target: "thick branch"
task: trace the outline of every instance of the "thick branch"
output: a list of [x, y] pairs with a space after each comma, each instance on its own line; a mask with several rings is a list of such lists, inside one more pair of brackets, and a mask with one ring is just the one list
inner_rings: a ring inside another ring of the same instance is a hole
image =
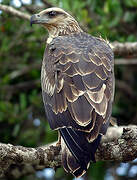
[[[37, 170], [43, 169], [43, 168], [47, 167], [51, 167], [55, 168], [59, 166], [60, 166], [61, 162], [60, 152], [60, 148], [55, 146], [55, 144], [54, 144], [47, 146], [35, 148], [30, 148], [19, 146], [14, 146], [10, 144], [4, 144], [0, 143], [0, 178], [5, 176], [14, 176], [14, 178], [17, 178], [25, 174], [32, 173], [33, 173]], [[22, 168], [20, 173], [20, 168]], [[13, 173], [16, 172], [15, 174]]]
[[[27, 174], [31, 174], [38, 170], [44, 169], [46, 167], [58, 168], [61, 164], [61, 156], [60, 147], [56, 147], [55, 143], [51, 145], [35, 148], [28, 148], [20, 146], [14, 146], [10, 144], [4, 144], [0, 143], [0, 177], [8, 176], [16, 178], [18, 178], [23, 175]], [[101, 160], [114, 161], [127, 162], [137, 158], [137, 126], [131, 126], [127, 127], [124, 127], [124, 131], [122, 127], [111, 127], [109, 128], [107, 133], [102, 140], [101, 144], [98, 149], [96, 153], [96, 157], [97, 161]]]
[[10, 6], [0, 4], [0, 10], [2, 10], [13, 15], [26, 20], [30, 20], [30, 15], [26, 13], [20, 12], [22, 11], [17, 10], [14, 8]]
[[[98, 160], [113, 161], [126, 162], [131, 161], [137, 158], [137, 126], [129, 126], [127, 127], [122, 127], [124, 128], [118, 127], [111, 127], [108, 131], [106, 135], [102, 140], [102, 142], [96, 154], [96, 159]], [[123, 131], [122, 135], [121, 137], [121, 133]], [[119, 137], [118, 139], [116, 138]], [[109, 139], [109, 143], [108, 141]]]

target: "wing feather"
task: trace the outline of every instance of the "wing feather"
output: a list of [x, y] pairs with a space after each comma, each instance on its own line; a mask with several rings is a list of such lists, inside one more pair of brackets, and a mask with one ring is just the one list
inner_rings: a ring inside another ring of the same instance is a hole
[[[52, 101], [52, 105], [50, 106], [55, 114], [61, 113], [66, 111], [70, 103], [71, 105], [71, 109], [70, 113], [72, 117], [72, 120], [82, 127], [86, 127], [92, 120], [92, 110], [94, 109], [96, 113], [104, 118], [106, 114], [111, 95], [112, 95], [112, 83], [108, 83], [111, 79], [113, 69], [112, 68], [112, 64], [113, 54], [110, 55], [110, 50], [108, 45], [103, 41], [96, 39], [91, 40], [91, 43], [82, 41], [82, 36], [81, 39], [81, 43], [74, 38], [76, 37], [72, 37], [72, 41], [68, 40], [68, 37], [62, 37], [60, 38], [56, 38], [54, 42], [48, 47], [45, 53], [43, 66], [42, 69], [42, 87], [43, 91], [47, 93], [51, 97]], [[48, 66], [52, 68], [48, 74], [49, 69], [47, 71]], [[87, 38], [84, 34], [84, 40]], [[52, 51], [52, 46], [54, 43], [53, 47], [54, 51]], [[58, 61], [55, 60], [58, 59]]]
[[72, 109], [73, 115], [77, 123], [82, 126], [86, 126], [91, 122], [92, 116], [91, 118], [91, 113], [93, 109], [93, 108], [88, 101], [84, 96], [79, 96], [79, 98], [75, 101], [71, 103], [71, 107]]
[[95, 71], [96, 67], [96, 65], [95, 64], [91, 62], [87, 62], [81, 57], [80, 56], [80, 60], [77, 66], [78, 66], [79, 71], [80, 75], [87, 75]]
[[91, 74], [86, 75], [82, 77], [84, 83], [87, 88], [91, 90], [94, 89], [100, 85], [102, 81], [95, 73], [91, 73]]

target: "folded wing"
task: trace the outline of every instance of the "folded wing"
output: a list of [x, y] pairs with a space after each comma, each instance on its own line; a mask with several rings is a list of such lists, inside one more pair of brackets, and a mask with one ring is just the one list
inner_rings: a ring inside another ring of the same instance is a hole
[[95, 161], [94, 155], [100, 141], [101, 135], [105, 133], [109, 124], [111, 114], [113, 97], [113, 54], [111, 49], [107, 43], [104, 40], [90, 36], [85, 33], [74, 34], [76, 35], [58, 37], [54, 39], [51, 45], [48, 45], [45, 51], [42, 68], [41, 78], [43, 97], [47, 118], [52, 129], [59, 129], [63, 140], [61, 141], [67, 145], [62, 148], [64, 153], [62, 157], [64, 168], [76, 176], [82, 175], [86, 170], [90, 161], [90, 160]]

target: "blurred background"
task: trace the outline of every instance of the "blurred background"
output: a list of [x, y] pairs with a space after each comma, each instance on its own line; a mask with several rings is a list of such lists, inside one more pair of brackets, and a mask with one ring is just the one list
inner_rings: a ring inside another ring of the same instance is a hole
[[[29, 22], [11, 15], [3, 11], [0, 11], [0, 142], [5, 143], [10, 143], [14, 145], [19, 145], [31, 147], [34, 147], [46, 144], [57, 140], [57, 133], [51, 130], [46, 120], [41, 94], [40, 79], [40, 69], [47, 36], [47, 32], [43, 28], [38, 25], [36, 25], [31, 28]], [[21, 11], [31, 14], [37, 13], [42, 10], [49, 7], [56, 6], [63, 8], [72, 14], [80, 22], [80, 26], [87, 32], [95, 36], [101, 36], [111, 42], [117, 41], [120, 42], [137, 42], [137, 0], [55, 0], [0, 0], [0, 3], [6, 5], [10, 5]], [[115, 95], [115, 99], [113, 107], [113, 117], [117, 118], [118, 125], [137, 124], [137, 65], [119, 65], [121, 64], [115, 66], [116, 88]], [[133, 180], [137, 179], [137, 159], [130, 163], [106, 162], [98, 162], [95, 164], [91, 165], [86, 175], [78, 180], [124, 180], [129, 179]], [[65, 174], [63, 168], [58, 168], [55, 173], [54, 169], [47, 168], [34, 174], [18, 178], [21, 180], [72, 180], [74, 178]], [[127, 56], [124, 59], [128, 61], [137, 57]], [[119, 57], [115, 57], [117, 62]]]

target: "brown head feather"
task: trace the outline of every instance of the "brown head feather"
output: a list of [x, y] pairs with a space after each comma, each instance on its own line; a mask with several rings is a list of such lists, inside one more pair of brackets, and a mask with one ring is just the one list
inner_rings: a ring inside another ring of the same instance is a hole
[[49, 8], [40, 12], [40, 13], [33, 15], [31, 19], [31, 24], [35, 23], [36, 24], [41, 24], [48, 30], [49, 34], [49, 36], [48, 43], [52, 41], [52, 39], [58, 36], [69, 34], [77, 33], [78, 32], [82, 32], [82, 30], [79, 26], [78, 22], [68, 13], [62, 9], [61, 8], [53, 7], [54, 8]]

